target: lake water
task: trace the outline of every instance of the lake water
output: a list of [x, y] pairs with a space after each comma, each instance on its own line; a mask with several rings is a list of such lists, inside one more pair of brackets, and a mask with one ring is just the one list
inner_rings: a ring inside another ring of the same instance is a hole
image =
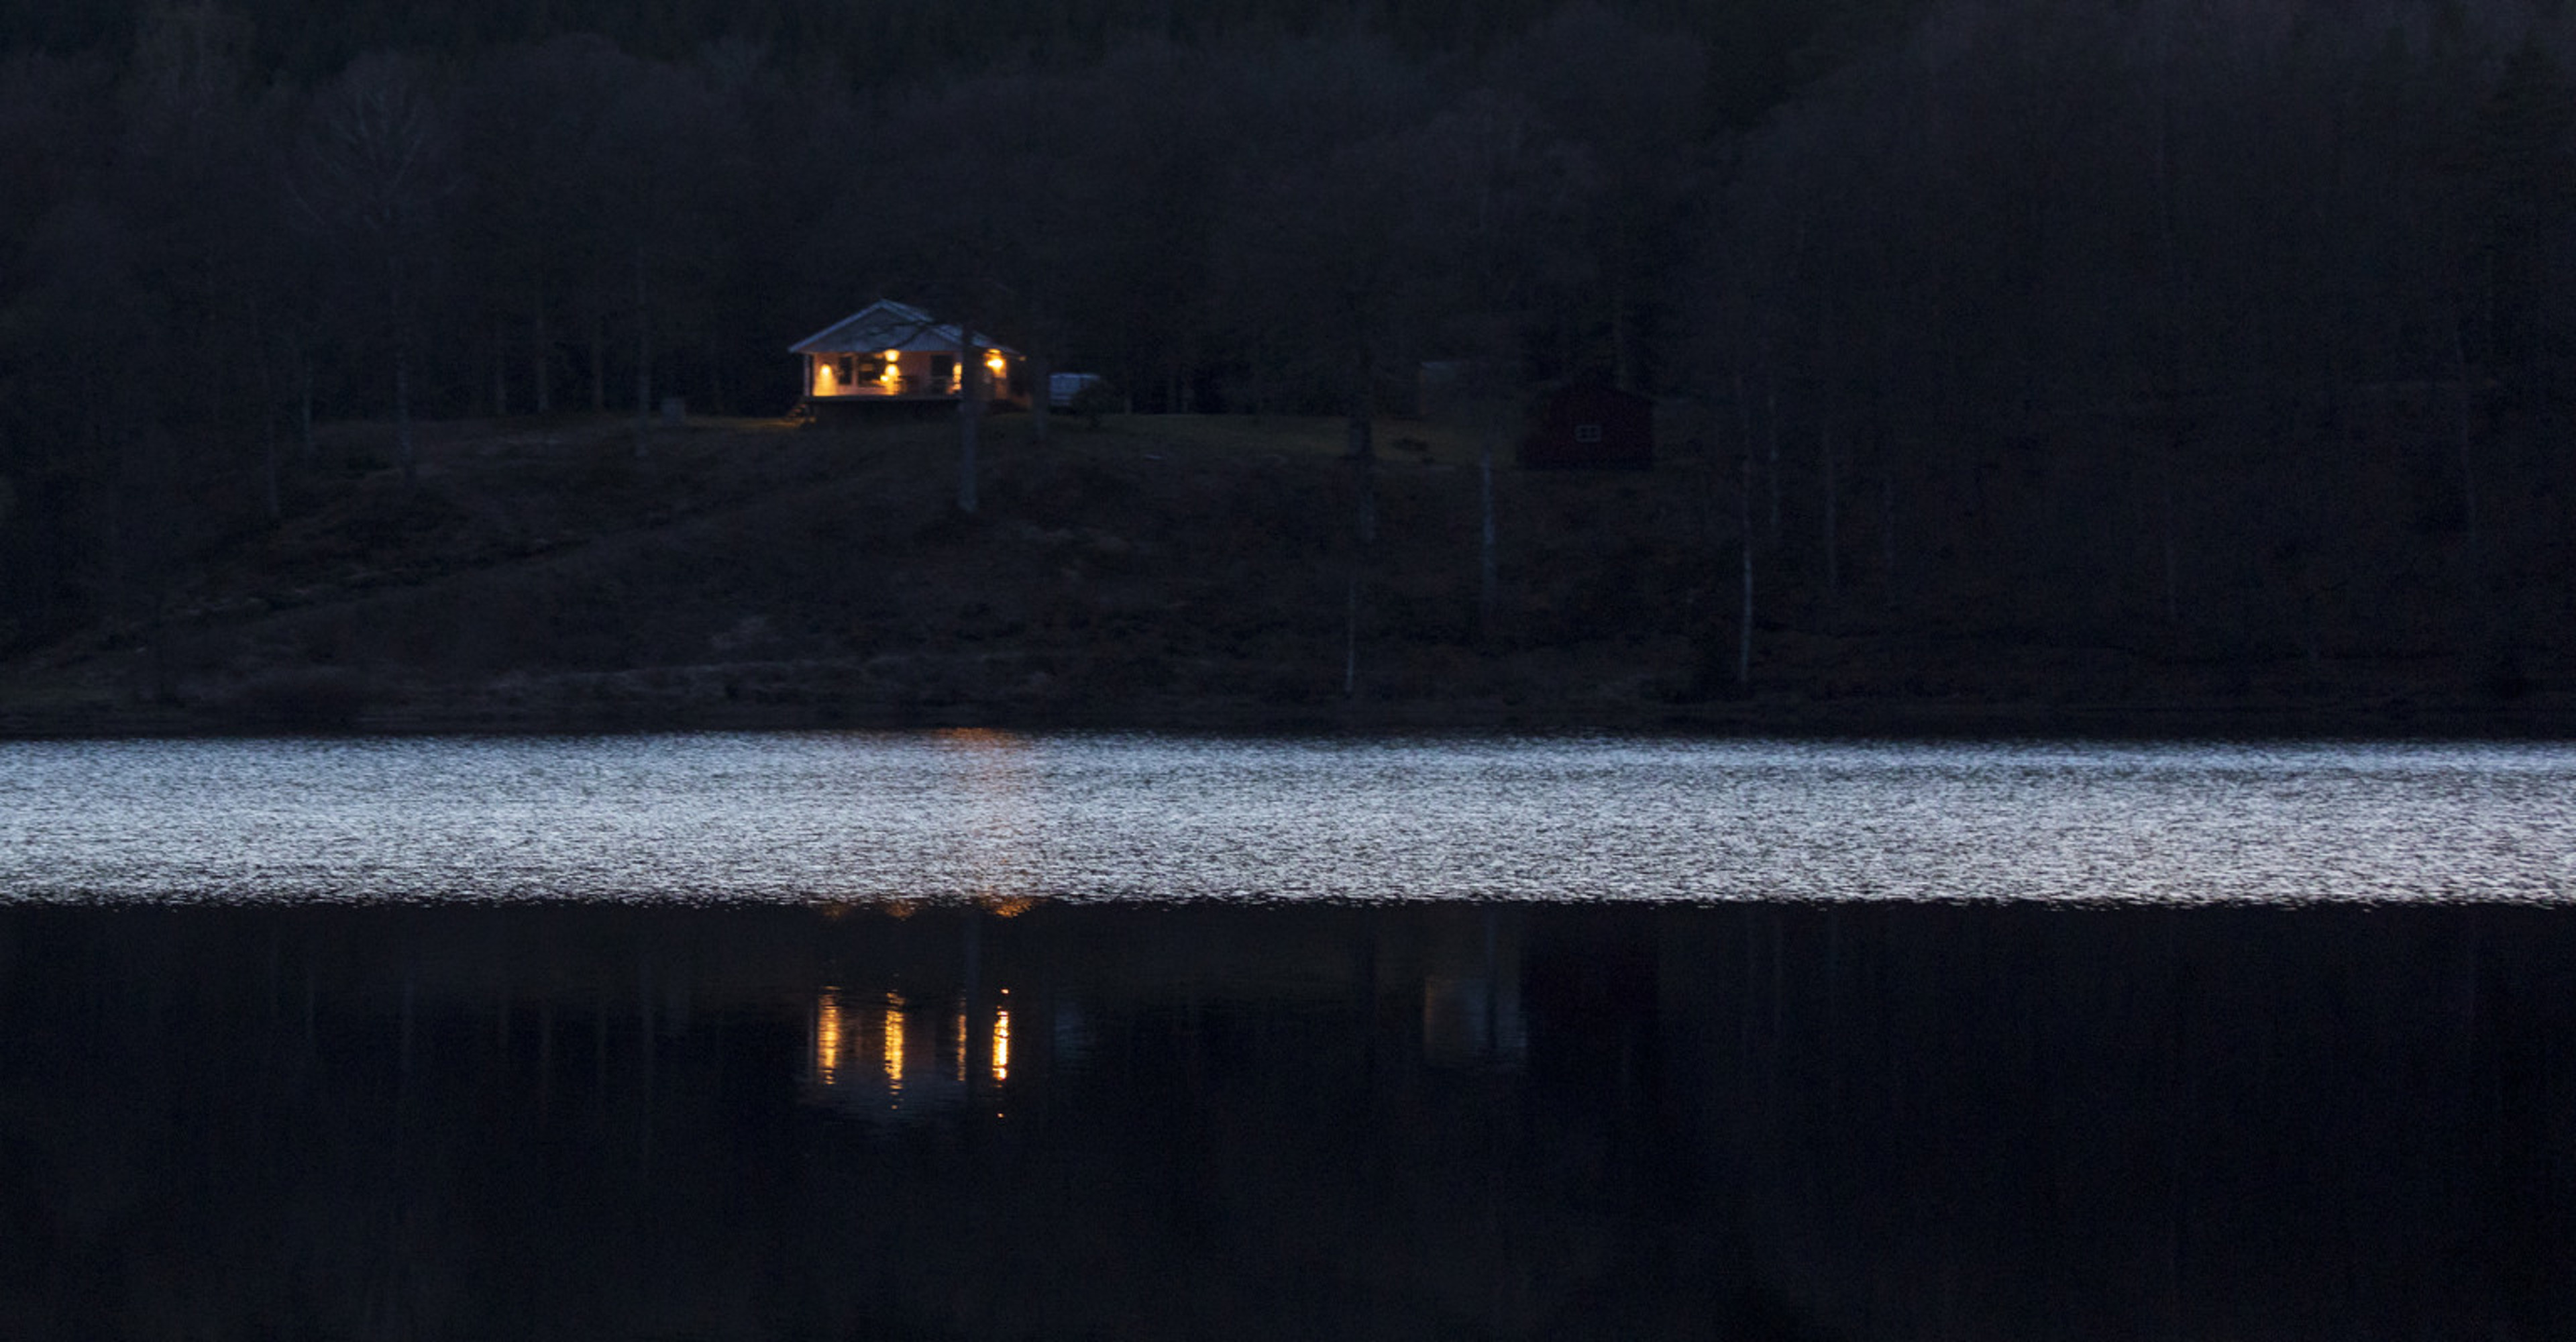
[[732, 901], [918, 898], [1530, 900], [2550, 901], [2576, 894], [2576, 748], [2556, 745], [1982, 745], [1564, 740], [1257, 741], [956, 731], [933, 734], [55, 743], [0, 743], [0, 888], [20, 897], [180, 900], [578, 899]]
[[0, 1337], [751, 1339], [973, 1338], [2520, 1339], [2563, 1337], [2576, 1313], [2576, 911], [2569, 908], [2576, 750], [2555, 746], [1889, 745], [1573, 740], [1268, 741], [950, 734], [0, 744]]

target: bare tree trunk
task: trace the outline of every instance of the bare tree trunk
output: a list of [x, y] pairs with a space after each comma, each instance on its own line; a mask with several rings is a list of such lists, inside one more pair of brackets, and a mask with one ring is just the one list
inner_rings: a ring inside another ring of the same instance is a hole
[[1829, 285], [1819, 288], [1817, 318], [1817, 369], [1821, 385], [1818, 390], [1818, 445], [1822, 492], [1823, 554], [1829, 599], [1839, 598], [1838, 484], [1832, 420], [1836, 390], [1831, 374], [1835, 350], [1833, 292]]
[[1032, 442], [1041, 448], [1047, 445], [1052, 399], [1052, 362], [1043, 354], [1031, 356], [1027, 365], [1030, 384], [1029, 395]]
[[409, 293], [405, 268], [398, 253], [388, 254], [385, 274], [388, 319], [393, 339], [397, 454], [404, 480], [408, 484], [417, 480], [417, 464], [409, 401], [411, 342]]
[[1634, 393], [1637, 389], [1637, 383], [1634, 333], [1632, 329], [1632, 312], [1624, 279], [1613, 284], [1610, 319], [1613, 348], [1613, 385], [1620, 391]]
[[[1754, 435], [1753, 416], [1744, 373], [1740, 365], [1733, 374], [1734, 399], [1738, 413], [1739, 438], [1743, 452], [1750, 454]], [[1775, 421], [1770, 431], [1771, 493], [1770, 538], [1776, 541], [1778, 525], [1777, 434]], [[1712, 513], [1714, 508], [1716, 464], [1712, 447], [1712, 458], [1709, 464], [1710, 479], [1707, 487]], [[1776, 410], [1776, 378], [1772, 393]]]
[[1373, 361], [1366, 345], [1354, 349], [1350, 410], [1347, 430], [1349, 455], [1353, 463], [1357, 490], [1357, 533], [1363, 545], [1373, 545], [1377, 533], [1374, 488], [1373, 402], [1370, 372]]
[[[2179, 510], [2176, 479], [2177, 459], [2181, 451], [2184, 432], [2178, 419], [2165, 437], [2164, 450], [2159, 459], [2160, 548], [2165, 615], [2168, 626], [2178, 631], [2182, 624], [2179, 603], [2179, 549], [2178, 540]], [[2173, 413], [2180, 416], [2178, 404]]]
[[1481, 533], [1479, 579], [1479, 628], [1490, 639], [1495, 627], [1498, 587], [1498, 553], [1494, 461], [1500, 428], [1498, 423], [1488, 427], [1480, 456]]
[[410, 413], [410, 354], [408, 338], [398, 333], [395, 341], [394, 366], [397, 454], [405, 483], [415, 482], [417, 478], [416, 452]]
[[1755, 596], [1754, 537], [1752, 515], [1755, 461], [1753, 439], [1748, 435], [1741, 440], [1738, 521], [1741, 584], [1736, 679], [1739, 688], [1749, 688], [1750, 668], [1754, 636]]
[[536, 413], [541, 416], [551, 413], [551, 342], [549, 337], [543, 295], [538, 294], [532, 306], [531, 367]]
[[272, 523], [282, 519], [275, 374], [259, 305], [254, 299], [249, 308], [251, 331], [250, 345], [257, 365], [261, 392], [262, 480], [265, 515]]
[[977, 472], [981, 410], [981, 369], [971, 332], [962, 321], [959, 327], [958, 359], [960, 451], [957, 505], [961, 512], [971, 516], [978, 511]]
[[639, 459], [648, 456], [651, 425], [651, 334], [644, 249], [640, 245], [635, 249], [633, 278], [636, 321], [636, 413], [634, 454]]
[[262, 438], [263, 502], [266, 519], [273, 523], [282, 520], [282, 509], [279, 450], [274, 422], [272, 417], [263, 427]]
[[311, 352], [299, 340], [296, 352], [298, 377], [298, 414], [299, 450], [303, 461], [308, 466], [313, 462], [316, 452], [314, 421], [315, 378]]
[[1819, 426], [1819, 450], [1822, 474], [1822, 493], [1823, 551], [1829, 596], [1839, 596], [1838, 482], [1831, 422]]
[[1894, 470], [1892, 463], [1883, 462], [1880, 479], [1882, 559], [1886, 575], [1885, 604], [1891, 611], [1896, 606], [1900, 592], [1899, 579]]
[[2159, 545], [2165, 620], [2170, 631], [2180, 632], [2177, 465], [2184, 443], [2182, 278], [2177, 228], [2172, 139], [2175, 101], [2171, 43], [2172, 13], [2160, 10], [2156, 35], [2158, 96], [2152, 153], [2158, 216], [2158, 264], [2164, 323], [2161, 376], [2166, 411], [2173, 419], [2158, 464]]
[[589, 367], [593, 413], [604, 414], [606, 406], [605, 378], [605, 354], [606, 338], [604, 318], [595, 308], [589, 315]]
[[[1766, 440], [1768, 499], [1767, 535], [1775, 544], [1781, 534], [1782, 518], [1781, 448], [1778, 406], [1778, 370], [1769, 353], [1766, 339], [1763, 353], [1766, 386], [1764, 431]], [[1743, 396], [1739, 378], [1739, 399]]]
[[2460, 320], [2455, 316], [2450, 325], [2450, 348], [2455, 389], [2453, 423], [2453, 437], [2463, 505], [2463, 517], [2469, 550], [2474, 560], [2481, 552], [2479, 496], [2473, 458], [2471, 384]]
[[1354, 698], [1356, 691], [1356, 638], [1358, 577], [1355, 571], [1346, 581], [1345, 670], [1343, 693], [1346, 700]]

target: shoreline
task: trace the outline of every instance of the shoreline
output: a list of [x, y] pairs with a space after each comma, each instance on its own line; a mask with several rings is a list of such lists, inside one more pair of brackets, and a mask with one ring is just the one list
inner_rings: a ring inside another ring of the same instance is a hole
[[2576, 741], [2576, 705], [2551, 701], [2496, 704], [2400, 702], [2315, 704], [2043, 704], [1883, 698], [1822, 700], [1758, 696], [1700, 703], [1553, 705], [1370, 700], [1290, 707], [1249, 702], [1144, 700], [1092, 705], [855, 702], [507, 704], [456, 699], [365, 706], [354, 711], [251, 711], [229, 706], [73, 704], [0, 709], [0, 741], [181, 739], [289, 736], [394, 737], [924, 731], [974, 729], [1035, 733], [1151, 733], [1210, 736], [1493, 736], [1597, 734], [1684, 739], [2198, 741]]

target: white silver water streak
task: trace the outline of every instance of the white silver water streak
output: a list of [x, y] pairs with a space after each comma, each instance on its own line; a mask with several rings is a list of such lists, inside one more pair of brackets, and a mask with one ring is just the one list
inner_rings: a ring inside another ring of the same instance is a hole
[[763, 901], [1034, 898], [1196, 900], [1978, 900], [2123, 902], [2552, 901], [2576, 898], [2576, 746], [2399, 744], [1810, 743], [1602, 738], [1265, 739], [961, 732], [552, 738], [308, 739], [0, 743], [0, 900], [234, 901], [521, 900]]

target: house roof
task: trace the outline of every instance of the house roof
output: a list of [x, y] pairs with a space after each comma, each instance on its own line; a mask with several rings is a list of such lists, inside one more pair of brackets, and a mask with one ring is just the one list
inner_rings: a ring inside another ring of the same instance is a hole
[[[881, 300], [791, 347], [791, 352], [802, 354], [856, 351], [954, 352], [962, 342], [959, 326], [940, 322], [923, 310], [889, 300]], [[979, 332], [971, 333], [972, 343], [978, 348], [999, 350], [1008, 356], [1019, 353]]]

